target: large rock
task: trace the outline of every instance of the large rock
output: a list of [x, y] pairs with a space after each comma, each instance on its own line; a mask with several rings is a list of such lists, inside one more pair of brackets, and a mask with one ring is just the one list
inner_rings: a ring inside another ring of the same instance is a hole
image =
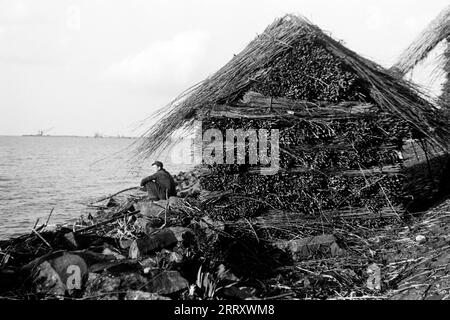
[[154, 202], [150, 201], [143, 201], [136, 204], [136, 208], [138, 211], [139, 209], [141, 214], [145, 217], [155, 217], [159, 215], [164, 212], [167, 203], [165, 199], [164, 200]]
[[125, 297], [125, 300], [171, 300], [170, 298], [161, 296], [157, 294], [153, 293], [146, 292], [140, 291], [128, 291]]
[[53, 269], [51, 265], [48, 261], [44, 261], [44, 262], [38, 265], [33, 271], [33, 276], [32, 280], [36, 292], [52, 296], [64, 296], [66, 291], [66, 287], [62, 281], [58, 273]]
[[322, 235], [319, 236], [304, 238], [298, 240], [286, 241], [279, 241], [274, 244], [279, 249], [284, 251], [290, 253], [295, 260], [302, 260], [310, 258], [316, 255], [320, 254], [328, 256], [341, 256], [344, 252], [338, 245], [336, 242], [336, 238], [332, 235]]
[[176, 237], [172, 231], [168, 230], [162, 230], [156, 233], [151, 236], [146, 236], [140, 239], [135, 240], [130, 247], [129, 254], [130, 259], [136, 259], [144, 256], [153, 252], [168, 248], [171, 248], [177, 245], [178, 241]]
[[84, 259], [77, 255], [72, 254], [68, 253], [65, 253], [61, 256], [50, 260], [50, 263], [55, 271], [58, 273], [63, 283], [66, 287], [67, 294], [70, 294], [83, 289], [88, 277], [88, 267]]
[[152, 292], [163, 295], [166, 295], [178, 292], [187, 289], [189, 285], [188, 281], [181, 276], [179, 272], [175, 271], [165, 271], [155, 276], [149, 284], [149, 290]]
[[80, 256], [68, 253], [63, 253], [63, 254], [38, 262], [32, 270], [32, 279], [36, 292], [54, 296], [75, 295], [81, 292], [83, 289], [87, 280], [88, 274], [88, 268], [86, 263]]

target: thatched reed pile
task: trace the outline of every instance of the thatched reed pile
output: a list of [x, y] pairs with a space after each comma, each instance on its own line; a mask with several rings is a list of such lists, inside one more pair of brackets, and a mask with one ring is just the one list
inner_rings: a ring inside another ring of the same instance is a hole
[[[399, 118], [404, 120], [431, 139], [441, 139], [447, 136], [448, 132], [444, 129], [440, 117], [429, 111], [430, 107], [428, 103], [415, 94], [416, 90], [408, 81], [399, 80], [377, 64], [361, 57], [324, 33], [317, 27], [302, 17], [292, 15], [288, 15], [275, 21], [260, 35], [255, 39], [240, 53], [235, 56], [230, 62], [209, 78], [185, 92], [158, 113], [164, 115], [161, 121], [151, 128], [146, 134], [148, 138], [140, 150], [141, 154], [148, 156], [169, 141], [169, 137], [175, 130], [191, 123], [196, 112], [203, 109], [212, 104], [224, 104], [237, 101], [254, 85], [267, 77], [277, 63], [299, 45], [300, 41], [305, 39], [304, 35], [308, 34], [316, 39], [325, 51], [331, 54], [344, 63], [355, 73], [366, 86], [371, 98], [383, 110], [394, 114]], [[329, 89], [336, 88], [332, 77], [321, 82], [317, 80], [316, 89], [321, 92], [325, 87]]]
[[441, 42], [446, 40], [450, 35], [450, 5], [435, 19], [430, 23], [427, 27], [401, 55], [398, 62], [392, 67], [403, 76], [405, 75], [428, 56], [431, 51]]
[[440, 102], [448, 105], [450, 94], [450, 5], [438, 16], [427, 27], [401, 55], [397, 63], [391, 69], [403, 77], [420, 63], [426, 59], [429, 55], [440, 43], [445, 42], [446, 44], [446, 49], [439, 62], [443, 64], [443, 70], [445, 73], [447, 80], [443, 86], [442, 97]]
[[[222, 130], [224, 137], [226, 129], [280, 129], [281, 169], [276, 176], [258, 175], [259, 166], [237, 165], [217, 165], [209, 167], [209, 174], [204, 175], [201, 181], [203, 191], [210, 194], [204, 202], [204, 209], [211, 214], [229, 219], [258, 216], [269, 210], [281, 210], [315, 216], [352, 215], [364, 212], [398, 217], [415, 196], [403, 189], [405, 177], [402, 173], [402, 151], [405, 141], [415, 138], [434, 148], [445, 148], [450, 132], [447, 118], [420, 94], [414, 85], [397, 77], [373, 62], [361, 57], [324, 33], [316, 26], [301, 17], [289, 15], [277, 20], [218, 72], [177, 99], [169, 105], [162, 120], [148, 132], [148, 137], [139, 151], [147, 156], [166, 144], [174, 131], [192, 123], [196, 119], [202, 121], [204, 131], [211, 128]], [[423, 181], [424, 190], [430, 181]]]

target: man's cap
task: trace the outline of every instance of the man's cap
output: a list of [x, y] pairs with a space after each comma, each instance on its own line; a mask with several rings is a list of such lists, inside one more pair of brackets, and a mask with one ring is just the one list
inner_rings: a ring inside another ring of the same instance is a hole
[[159, 161], [155, 161], [152, 165], [152, 166], [156, 166], [155, 165], [159, 167], [163, 168], [163, 163]]

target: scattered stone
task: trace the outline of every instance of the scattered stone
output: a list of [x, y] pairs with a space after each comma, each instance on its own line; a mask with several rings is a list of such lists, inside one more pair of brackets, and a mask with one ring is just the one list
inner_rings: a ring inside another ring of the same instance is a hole
[[427, 238], [426, 237], [422, 235], [418, 235], [416, 238], [416, 242], [420, 244], [422, 244], [426, 242], [427, 242]]
[[119, 253], [115, 251], [108, 248], [105, 248], [102, 253], [102, 254], [107, 255], [113, 256], [118, 260], [124, 260], [127, 258], [125, 257]]
[[176, 264], [180, 264], [183, 260], [183, 256], [180, 254], [176, 252], [170, 252], [168, 256], [168, 262], [171, 263]]
[[162, 249], [174, 247], [178, 242], [178, 241], [173, 232], [169, 230], [161, 230], [161, 231], [151, 236], [147, 236], [143, 238], [135, 240], [130, 247], [129, 254], [130, 259], [136, 259], [145, 255]]
[[171, 300], [170, 298], [161, 296], [157, 294], [153, 293], [146, 292], [140, 291], [128, 291], [125, 297], [125, 300]]
[[381, 291], [381, 271], [380, 267], [376, 264], [373, 264], [368, 267], [367, 272], [369, 276], [367, 280], [367, 287], [369, 290], [376, 291]]
[[179, 272], [175, 271], [165, 271], [154, 277], [149, 286], [149, 290], [152, 292], [163, 295], [167, 295], [183, 290], [188, 289], [189, 285], [188, 281], [181, 276]]
[[124, 239], [120, 239], [119, 242], [120, 248], [126, 250], [124, 249], [129, 249], [133, 241], [134, 240]]
[[64, 238], [66, 242], [71, 249], [76, 249], [78, 248], [78, 244], [75, 238], [75, 236], [73, 232], [69, 232], [71, 233], [66, 233], [64, 236]]

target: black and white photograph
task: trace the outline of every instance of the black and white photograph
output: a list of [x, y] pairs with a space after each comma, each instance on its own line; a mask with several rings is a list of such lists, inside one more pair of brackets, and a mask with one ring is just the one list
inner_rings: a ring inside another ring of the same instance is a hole
[[0, 301], [53, 301], [57, 304], [112, 300], [108, 305], [128, 304], [130, 299], [143, 301], [172, 319], [236, 317], [277, 318], [309, 301], [337, 301], [344, 306], [357, 301], [450, 300], [450, 5], [448, 0], [108, 0], [0, 0]]

